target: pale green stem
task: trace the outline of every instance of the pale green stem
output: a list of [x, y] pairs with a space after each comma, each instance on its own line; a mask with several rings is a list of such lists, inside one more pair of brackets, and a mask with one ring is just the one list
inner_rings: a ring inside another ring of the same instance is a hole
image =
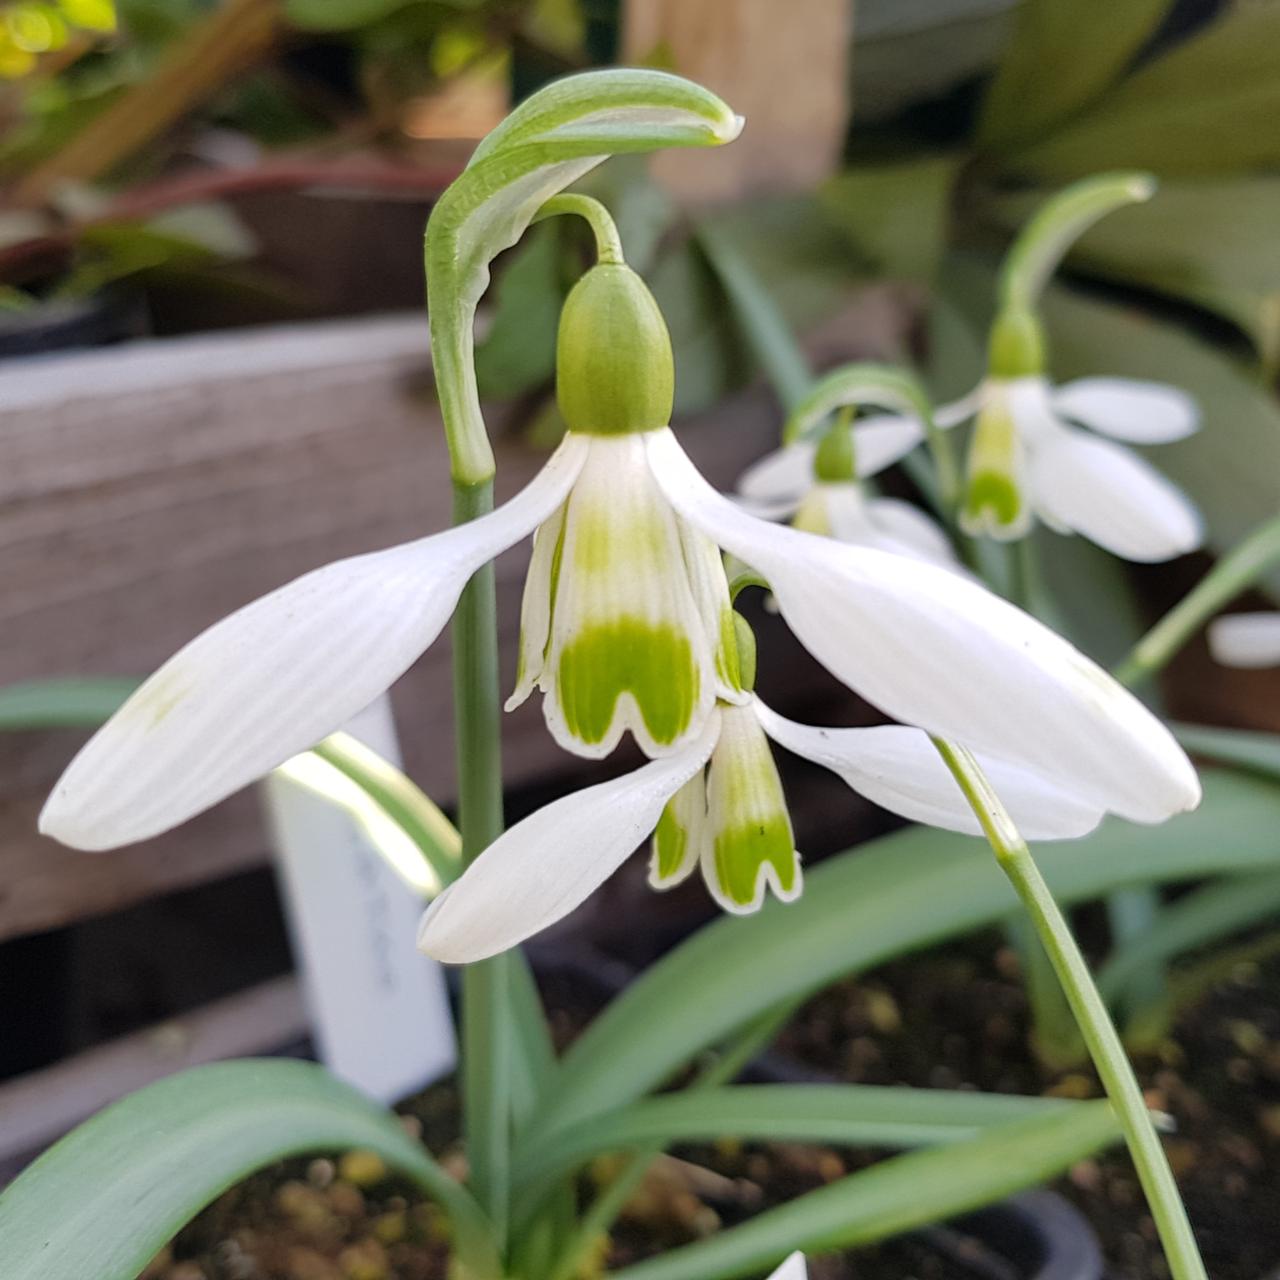
[[1153, 1215], [1173, 1280], [1207, 1280], [1206, 1272], [1169, 1165], [1128, 1058], [1069, 927], [1018, 830], [970, 751], [935, 737], [934, 742], [978, 820], [1000, 866], [1018, 894], [1057, 973], [1106, 1092], [1120, 1119], [1128, 1148]]
[[623, 264], [625, 260], [622, 245], [615, 223], [605, 206], [593, 197], [572, 193], [554, 196], [539, 208], [532, 221], [536, 223], [557, 215], [575, 215], [583, 218], [590, 226], [595, 238], [597, 261], [602, 264]]
[[[501, 955], [465, 967], [462, 977], [463, 1120], [472, 1189], [491, 1219], [499, 1241], [505, 1240], [508, 1212], [514, 1031], [509, 1009], [509, 958]], [[490, 563], [476, 573], [463, 591], [452, 625], [459, 823], [464, 863], [472, 861], [502, 832], [503, 822], [499, 723], [500, 714], [494, 568]], [[454, 483], [454, 524], [462, 524], [493, 509], [492, 481], [470, 486]]]
[[1113, 672], [1116, 679], [1127, 685], [1133, 685], [1159, 672], [1198, 629], [1236, 596], [1255, 583], [1266, 572], [1280, 562], [1280, 519], [1279, 515], [1258, 528], [1221, 559], [1204, 579], [1156, 624], [1135, 646], [1131, 653]]

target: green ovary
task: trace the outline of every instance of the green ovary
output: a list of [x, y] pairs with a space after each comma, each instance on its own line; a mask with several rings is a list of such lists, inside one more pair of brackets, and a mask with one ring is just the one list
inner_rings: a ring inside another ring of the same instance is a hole
[[714, 844], [714, 861], [716, 878], [724, 896], [740, 906], [749, 907], [756, 898], [755, 890], [760, 868], [767, 863], [773, 867], [782, 893], [791, 895], [796, 887], [797, 863], [791, 826], [784, 812], [758, 821], [733, 824], [717, 832]]
[[619, 698], [628, 693], [634, 699], [649, 735], [657, 745], [670, 745], [688, 729], [700, 695], [700, 674], [689, 638], [672, 625], [626, 618], [593, 626], [578, 633], [563, 649], [558, 666], [556, 691], [568, 730], [588, 745], [603, 742], [611, 728]]

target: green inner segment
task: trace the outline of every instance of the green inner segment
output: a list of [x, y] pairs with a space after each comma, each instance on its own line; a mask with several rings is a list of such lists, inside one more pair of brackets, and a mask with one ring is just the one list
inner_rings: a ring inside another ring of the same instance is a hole
[[785, 813], [778, 813], [763, 820], [725, 827], [717, 833], [714, 845], [715, 875], [723, 893], [730, 901], [745, 907], [755, 899], [755, 887], [761, 865], [772, 864], [783, 892], [788, 894], [794, 891], [798, 867], [792, 831]]
[[557, 691], [567, 726], [574, 735], [590, 745], [604, 741], [613, 721], [617, 702], [624, 693], [632, 694], [648, 732], [656, 744], [669, 745], [688, 729], [700, 694], [700, 674], [689, 638], [673, 625], [624, 618], [583, 629], [562, 650], [557, 673]]
[[674, 876], [683, 864], [688, 850], [689, 832], [680, 822], [675, 811], [676, 801], [674, 797], [664, 808], [654, 834], [654, 850], [657, 878], [664, 881]]
[[1021, 514], [1022, 500], [1018, 487], [1007, 474], [993, 471], [983, 471], [971, 476], [966, 494], [965, 505], [966, 515], [975, 519], [988, 509], [1000, 525], [1013, 525]]

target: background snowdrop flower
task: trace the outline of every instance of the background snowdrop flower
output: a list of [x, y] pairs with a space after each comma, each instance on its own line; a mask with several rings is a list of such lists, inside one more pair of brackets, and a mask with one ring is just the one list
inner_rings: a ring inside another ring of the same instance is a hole
[[851, 427], [847, 408], [817, 442], [789, 445], [760, 461], [741, 476], [738, 488], [747, 509], [767, 518], [789, 518], [795, 528], [850, 543], [917, 557], [955, 568], [960, 566], [946, 533], [929, 517], [909, 502], [869, 495], [859, 480], [861, 461], [856, 427]]
[[1265, 668], [1280, 665], [1280, 611], [1261, 611], [1225, 615], [1213, 620], [1208, 627], [1208, 642], [1210, 653], [1217, 662], [1227, 666], [1243, 668]]
[[[972, 810], [925, 731], [907, 726], [831, 729], [793, 723], [749, 693], [745, 704], [720, 703], [703, 737], [683, 752], [658, 760], [622, 777], [575, 792], [538, 811], [502, 835], [428, 908], [419, 931], [419, 947], [437, 959], [454, 963], [472, 962], [508, 949], [559, 920], [591, 895], [652, 832], [649, 883], [658, 890], [674, 887], [699, 869], [712, 898], [726, 911], [741, 915], [759, 910], [768, 890], [782, 901], [793, 901], [802, 892], [802, 872], [787, 804], [769, 740], [836, 773], [852, 789], [907, 819], [977, 836], [982, 833]], [[1014, 762], [984, 754], [981, 763], [1016, 820], [1032, 839], [1063, 839], [1087, 834], [1105, 814], [1096, 802], [1073, 794], [1050, 776]], [[754, 681], [755, 645], [746, 622], [734, 615], [743, 692]]]
[[1041, 374], [1009, 378], [992, 375], [983, 383], [968, 459], [966, 492], [959, 520], [967, 532], [1006, 540], [1024, 537], [1036, 516], [1059, 532], [1078, 533], [1124, 559], [1146, 563], [1169, 559], [1196, 549], [1203, 540], [1202, 522], [1194, 504], [1153, 466], [1120, 441], [1151, 444], [1181, 439], [1197, 430], [1195, 402], [1176, 387], [1107, 377], [1082, 379], [1056, 388]]

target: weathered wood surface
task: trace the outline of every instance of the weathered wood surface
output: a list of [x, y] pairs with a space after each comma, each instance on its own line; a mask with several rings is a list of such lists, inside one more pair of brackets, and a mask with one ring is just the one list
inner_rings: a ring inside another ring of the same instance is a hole
[[655, 157], [654, 172], [682, 198], [699, 202], [724, 200], [759, 192], [807, 190], [833, 173], [843, 147], [849, 112], [849, 54], [852, 42], [853, 0], [790, 0], [782, 7], [774, 0], [630, 0], [625, 9], [624, 57], [632, 63], [647, 61], [659, 50], [671, 59], [674, 69], [719, 93], [748, 122], [742, 136], [729, 147], [711, 152], [669, 152]]
[[[0, 368], [0, 683], [63, 675], [147, 673], [200, 629], [270, 588], [327, 561], [420, 535], [448, 524], [450, 500], [445, 446], [429, 380], [425, 321], [417, 315], [146, 343]], [[76, 854], [36, 835], [35, 818], [45, 794], [85, 735], [64, 731], [0, 737], [0, 939], [48, 928], [258, 864], [266, 852], [255, 796], [243, 793], [172, 834], [108, 855]], [[409, 772], [443, 802], [453, 795], [448, 638], [434, 646], [396, 688], [395, 701]], [[776, 440], [776, 411], [769, 395], [756, 391], [689, 425], [682, 438], [713, 479], [725, 483]], [[515, 785], [574, 767], [546, 735], [535, 699], [505, 721], [506, 778]], [[520, 588], [527, 551], [520, 547], [499, 561], [500, 611], [507, 680], [513, 675]], [[510, 494], [537, 469], [543, 457], [516, 440], [500, 442], [500, 493]], [[894, 313], [872, 308], [876, 328]], [[490, 425], [500, 431], [504, 414], [493, 412]]]

